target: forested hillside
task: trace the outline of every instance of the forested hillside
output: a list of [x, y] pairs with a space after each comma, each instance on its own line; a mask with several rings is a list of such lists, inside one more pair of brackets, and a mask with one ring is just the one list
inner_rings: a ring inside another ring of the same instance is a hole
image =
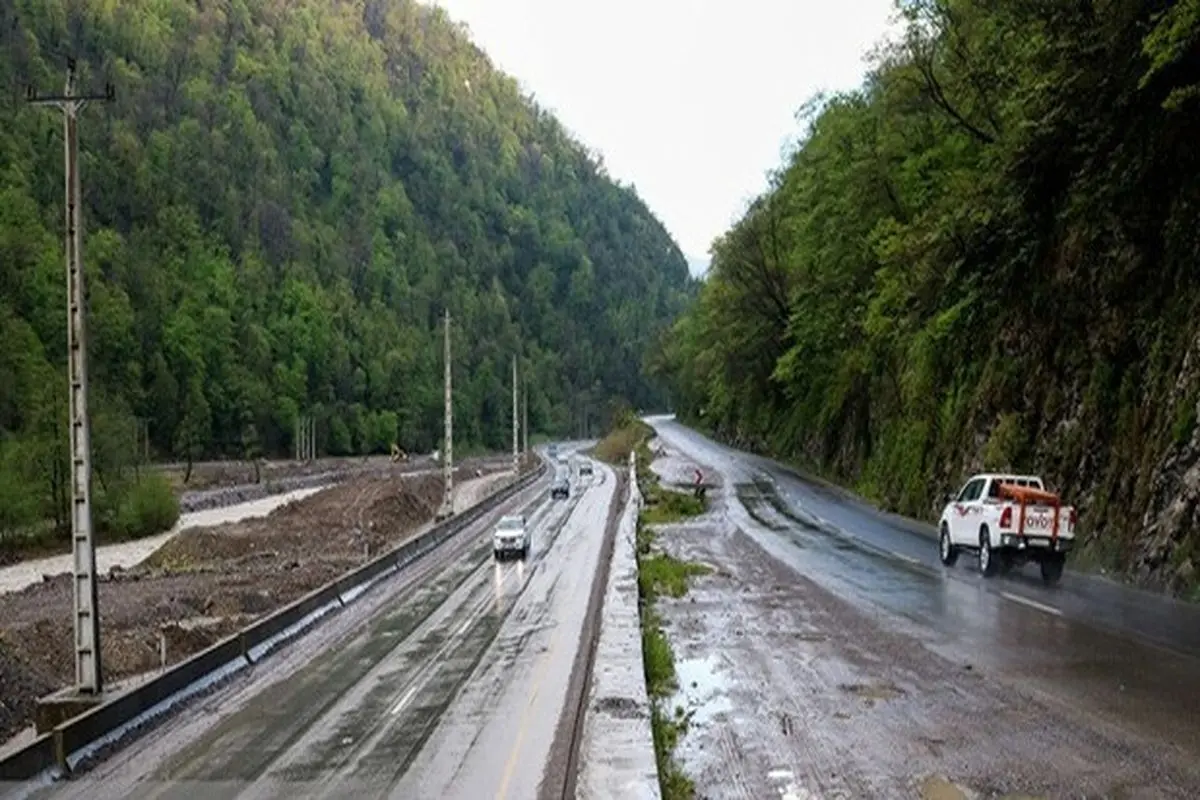
[[1040, 471], [1080, 507], [1090, 558], [1150, 583], [1190, 592], [1200, 563], [1200, 440], [1196, 425], [1200, 386], [1200, 1], [1126, 0], [1104, 2], [941, 0], [905, 0], [906, 31], [878, 51], [861, 90], [816, 99], [807, 109], [808, 133], [743, 219], [714, 245], [712, 268], [695, 309], [679, 321], [658, 355], [658, 368], [673, 377], [680, 411], [739, 442], [804, 462], [898, 510], [930, 518], [970, 471], [988, 467]]
[[442, 407], [441, 313], [448, 306], [454, 319], [457, 446], [505, 447], [510, 416], [510, 357], [517, 352], [529, 383], [530, 427], [545, 432], [572, 433], [584, 412], [596, 418], [614, 397], [649, 407], [660, 399], [640, 372], [644, 350], [692, 293], [684, 258], [668, 234], [633, 192], [610, 181], [600, 163], [501, 74], [442, 11], [403, 0], [0, 0], [0, 529], [47, 514], [56, 494], [61, 507], [66, 450], [62, 123], [60, 113], [25, 104], [26, 85], [61, 92], [67, 56], [78, 56], [83, 91], [115, 84], [116, 102], [88, 106], [80, 121], [95, 446], [101, 481], [129, 459], [138, 419], [146, 420], [152, 456], [163, 458], [287, 455], [297, 415], [315, 415], [321, 453], [384, 452], [392, 443], [426, 453], [440, 442]]

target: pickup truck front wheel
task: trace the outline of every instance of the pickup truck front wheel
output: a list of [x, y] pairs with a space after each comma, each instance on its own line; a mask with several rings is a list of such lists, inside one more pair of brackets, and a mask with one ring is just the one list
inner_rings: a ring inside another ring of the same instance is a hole
[[990, 544], [990, 537], [988, 529], [984, 526], [980, 532], [980, 539], [978, 559], [980, 573], [986, 577], [992, 577], [997, 573], [999, 566], [999, 560], [992, 551]]
[[939, 539], [939, 549], [940, 559], [943, 564], [947, 566], [954, 566], [958, 557], [958, 551], [951, 541], [947, 524], [942, 523]]

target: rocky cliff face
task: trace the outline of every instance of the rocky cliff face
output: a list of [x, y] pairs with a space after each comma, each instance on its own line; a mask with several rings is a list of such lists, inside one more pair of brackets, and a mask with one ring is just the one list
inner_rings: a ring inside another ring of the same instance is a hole
[[1158, 460], [1149, 479], [1149, 498], [1140, 514], [1129, 571], [1131, 577], [1138, 582], [1200, 599], [1197, 569], [1200, 553], [1197, 543], [1200, 539], [1200, 428], [1195, 424], [1200, 415], [1200, 402], [1194, 389], [1200, 384], [1200, 336], [1193, 340], [1184, 358], [1167, 405], [1179, 408], [1176, 420], [1175, 438]]

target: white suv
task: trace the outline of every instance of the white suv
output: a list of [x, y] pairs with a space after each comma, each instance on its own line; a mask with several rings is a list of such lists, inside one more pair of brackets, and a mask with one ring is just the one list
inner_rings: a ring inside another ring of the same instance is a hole
[[501, 518], [493, 532], [493, 550], [495, 559], [501, 560], [510, 555], [516, 555], [523, 560], [527, 558], [531, 543], [531, 537], [524, 515], [508, 515]]

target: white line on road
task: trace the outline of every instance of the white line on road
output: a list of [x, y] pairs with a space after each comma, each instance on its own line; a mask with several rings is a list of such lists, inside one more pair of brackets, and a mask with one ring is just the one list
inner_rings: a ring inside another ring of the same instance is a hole
[[391, 710], [391, 714], [394, 715], [398, 714], [407, 704], [415, 693], [418, 687], [414, 686], [413, 685]]
[[1061, 616], [1062, 612], [1057, 608], [1017, 595], [1006, 592], [1000, 592], [1001, 596], [1007, 599], [1042, 611], [1057, 616]]
[[474, 621], [474, 619], [467, 619], [461, 626], [458, 630], [456, 634], [457, 637], [461, 637], [468, 629]]
[[923, 566], [922, 562], [918, 559], [902, 554], [897, 553], [893, 553], [894, 556], [904, 561], [916, 566]]

